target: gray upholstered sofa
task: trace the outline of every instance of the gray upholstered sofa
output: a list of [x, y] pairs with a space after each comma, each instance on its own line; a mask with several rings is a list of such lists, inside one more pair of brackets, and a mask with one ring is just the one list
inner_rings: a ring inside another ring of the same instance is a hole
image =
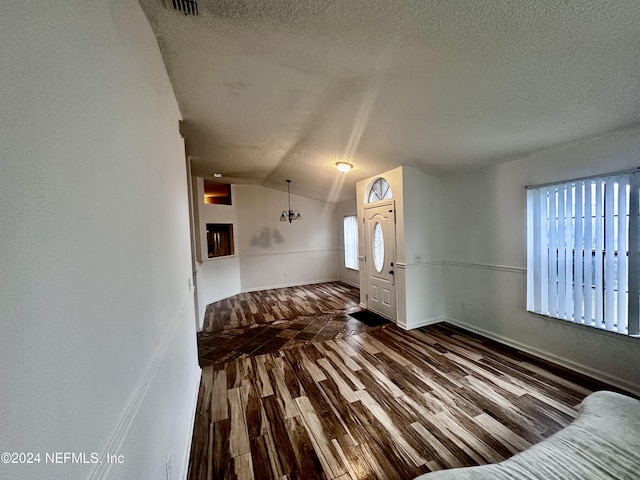
[[568, 426], [547, 439], [512, 457], [498, 464], [445, 470], [421, 475], [415, 480], [573, 480], [640, 479], [640, 401], [623, 395], [606, 391], [598, 391], [586, 397], [582, 403], [578, 417]]

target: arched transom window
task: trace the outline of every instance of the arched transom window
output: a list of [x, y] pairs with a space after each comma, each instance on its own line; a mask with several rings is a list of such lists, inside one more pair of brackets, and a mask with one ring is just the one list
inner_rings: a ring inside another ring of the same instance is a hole
[[382, 178], [378, 178], [372, 185], [367, 198], [367, 203], [375, 202], [392, 198], [392, 193], [391, 188], [389, 184], [386, 179]]

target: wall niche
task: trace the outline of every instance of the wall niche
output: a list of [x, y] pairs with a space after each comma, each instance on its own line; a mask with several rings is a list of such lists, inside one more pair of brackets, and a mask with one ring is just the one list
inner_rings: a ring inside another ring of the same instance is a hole
[[206, 231], [208, 259], [217, 257], [234, 255], [233, 228], [233, 224], [220, 224], [206, 223]]
[[204, 204], [232, 205], [231, 189], [231, 185], [219, 183], [204, 179]]

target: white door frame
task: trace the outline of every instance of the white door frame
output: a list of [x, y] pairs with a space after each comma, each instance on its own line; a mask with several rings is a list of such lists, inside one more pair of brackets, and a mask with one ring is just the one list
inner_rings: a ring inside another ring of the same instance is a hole
[[[397, 253], [396, 238], [395, 201], [391, 199], [363, 205], [363, 224], [365, 255], [364, 261], [365, 273], [365, 302], [366, 308], [397, 323], [398, 310], [397, 307], [397, 284], [396, 263]], [[373, 263], [372, 250], [371, 245], [373, 232], [369, 225], [368, 211], [381, 208], [388, 209], [387, 213], [390, 218], [384, 223], [388, 230], [383, 232], [385, 241], [385, 255], [382, 271], [378, 272]], [[387, 278], [391, 287], [390, 292], [392, 303], [387, 309], [376, 308], [372, 299], [372, 292], [371, 269], [377, 273], [384, 272], [383, 276]], [[386, 248], [391, 243], [393, 244], [391, 249]]]

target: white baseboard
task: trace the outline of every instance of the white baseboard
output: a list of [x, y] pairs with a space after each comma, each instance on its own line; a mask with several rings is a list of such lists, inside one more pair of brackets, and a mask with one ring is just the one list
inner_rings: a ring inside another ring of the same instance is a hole
[[243, 293], [242, 290], [238, 290], [238, 291], [230, 293], [215, 297], [212, 299], [207, 299], [205, 306], [206, 305], [207, 305], [232, 297], [241, 293]]
[[351, 286], [355, 288], [359, 288], [360, 287], [359, 284], [354, 283], [341, 278], [339, 278], [336, 280], [347, 285]]
[[432, 317], [434, 318], [424, 319], [417, 322], [413, 322], [409, 324], [405, 324], [397, 323], [397, 326], [406, 330], [410, 330], [442, 322], [445, 320], [443, 317]]
[[593, 369], [560, 356], [527, 345], [470, 324], [453, 318], [447, 317], [442, 320], [508, 346], [515, 348], [532, 355], [561, 366], [575, 372], [619, 388], [636, 395], [640, 396], [640, 386], [630, 383], [625, 380], [602, 371]]
[[296, 255], [313, 253], [324, 252], [338, 252], [338, 248], [322, 248], [320, 249], [308, 249], [285, 251], [277, 251], [259, 252], [245, 253], [237, 254], [238, 257], [268, 257], [290, 255]]
[[356, 288], [359, 288], [359, 286], [338, 278], [332, 278], [325, 280], [316, 280], [307, 282], [297, 283], [292, 283], [277, 285], [272, 285], [268, 286], [245, 289], [238, 290], [237, 292], [223, 295], [207, 301], [206, 305], [220, 301], [242, 293], [247, 293], [270, 289], [285, 288], [293, 287], [297, 286], [310, 285], [322, 283], [333, 282], [339, 281], [339, 282], [347, 284]]
[[[192, 308], [187, 304], [194, 299], [191, 291], [174, 316], [170, 325], [156, 350], [154, 357], [147, 368], [130, 401], [126, 406], [115, 429], [105, 447], [101, 453], [101, 458], [105, 458], [107, 454], [112, 455], [119, 452], [152, 383], [178, 327], [185, 318], [181, 315], [187, 307]], [[90, 480], [106, 480], [113, 464], [109, 462], [98, 462], [88, 478]]]
[[187, 434], [188, 441], [185, 447], [182, 464], [183, 466], [183, 473], [177, 477], [183, 480], [186, 480], [188, 475], [189, 463], [193, 437], [193, 433], [195, 425], [195, 418], [200, 385], [202, 372], [200, 368], [200, 374], [196, 383], [197, 386], [194, 391], [191, 406], [191, 410], [189, 418], [191, 419]]
[[322, 279], [305, 282], [298, 282], [283, 284], [273, 285], [269, 285], [258, 287], [254, 287], [247, 289], [242, 289], [241, 293], [247, 293], [273, 289], [285, 288], [323, 283], [339, 281], [337, 277], [333, 278], [327, 279]]

